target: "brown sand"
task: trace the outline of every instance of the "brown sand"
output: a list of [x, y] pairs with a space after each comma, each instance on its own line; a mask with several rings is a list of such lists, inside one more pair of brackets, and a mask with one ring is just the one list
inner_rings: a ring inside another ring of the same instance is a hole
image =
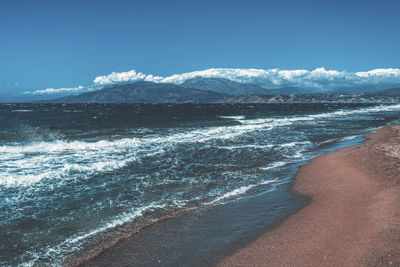
[[290, 217], [271, 232], [265, 234], [221, 262], [220, 266], [400, 266], [400, 126], [392, 126], [383, 128], [368, 136], [368, 141], [364, 144], [340, 150], [334, 153], [315, 158], [308, 164], [300, 168], [295, 180], [294, 189], [300, 193], [308, 195], [312, 198], [311, 204]]

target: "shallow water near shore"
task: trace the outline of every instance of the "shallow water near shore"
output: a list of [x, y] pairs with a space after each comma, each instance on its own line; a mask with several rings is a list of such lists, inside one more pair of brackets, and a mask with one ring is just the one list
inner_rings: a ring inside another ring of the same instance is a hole
[[[260, 188], [242, 197], [221, 205], [215, 205], [188, 211], [159, 222], [143, 229], [131, 237], [122, 240], [114, 246], [104, 251], [89, 261], [83, 261], [82, 266], [106, 266], [115, 265], [122, 266], [134, 264], [136, 266], [150, 266], [154, 265], [169, 266], [214, 266], [239, 249], [245, 246], [266, 232], [272, 230], [286, 218], [302, 208], [310, 202], [308, 196], [298, 195], [292, 188], [292, 179], [290, 183], [284, 183], [272, 190], [267, 190]], [[360, 144], [365, 140], [365, 136], [354, 136], [350, 138], [344, 138], [340, 141], [330, 143], [316, 152], [312, 152], [314, 156], [333, 152], [346, 147]], [[305, 160], [293, 165], [290, 172], [285, 174], [287, 179], [293, 178], [299, 167], [308, 162]]]
[[[0, 240], [0, 265], [60, 264], [68, 257], [102, 239], [105, 233], [111, 233], [113, 229], [133, 223], [139, 228], [178, 211], [192, 209], [191, 213], [207, 214], [200, 219], [207, 229], [202, 237], [201, 227], [188, 215], [186, 226], [191, 239], [175, 238], [176, 243], [164, 241], [182, 250], [171, 259], [171, 263], [185, 264], [185, 258], [198, 248], [198, 243], [208, 241], [207, 249], [198, 252], [199, 259], [217, 252], [221, 246], [234, 248], [234, 240], [245, 242], [275, 224], [307, 202], [304, 198], [293, 194], [289, 186], [298, 166], [314, 156], [331, 151], [339, 147], [360, 142], [360, 135], [398, 119], [400, 105], [319, 104], [209, 105], [114, 105], [8, 104], [0, 105]], [[136, 236], [155, 243], [149, 231], [142, 231]], [[179, 222], [171, 218], [169, 229], [179, 229]], [[188, 246], [188, 240], [194, 241]], [[215, 206], [210, 210], [205, 207]]]

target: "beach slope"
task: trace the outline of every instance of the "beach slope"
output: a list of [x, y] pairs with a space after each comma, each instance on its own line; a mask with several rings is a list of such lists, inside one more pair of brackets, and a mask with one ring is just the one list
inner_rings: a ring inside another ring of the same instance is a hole
[[221, 262], [219, 266], [391, 266], [400, 265], [400, 190], [399, 186], [400, 178], [400, 126], [386, 126], [367, 136], [368, 140], [364, 144], [343, 149], [333, 153], [315, 158], [308, 164], [300, 168], [294, 183], [294, 189], [301, 194], [311, 196], [311, 204], [288, 218], [272, 231], [264, 234], [254, 241]]

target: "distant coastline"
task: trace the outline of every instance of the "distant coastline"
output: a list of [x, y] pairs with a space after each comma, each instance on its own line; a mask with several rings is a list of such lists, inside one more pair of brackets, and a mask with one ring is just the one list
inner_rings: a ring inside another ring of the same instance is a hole
[[349, 90], [320, 91], [293, 87], [288, 87], [277, 89], [266, 89], [255, 85], [235, 82], [225, 79], [198, 78], [186, 81], [182, 86], [170, 83], [160, 83], [140, 81], [138, 82], [110, 85], [98, 90], [52, 99], [38, 101], [44, 103], [226, 103], [230, 104], [241, 103], [400, 103], [400, 88], [393, 88], [382, 90], [365, 91], [362, 88]]

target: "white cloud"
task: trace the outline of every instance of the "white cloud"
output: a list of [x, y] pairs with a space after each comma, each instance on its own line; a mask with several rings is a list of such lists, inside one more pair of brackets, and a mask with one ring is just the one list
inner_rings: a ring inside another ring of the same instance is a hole
[[50, 88], [38, 90], [31, 91], [27, 91], [22, 94], [26, 94], [37, 95], [42, 95], [47, 94], [47, 95], [51, 94], [70, 93], [78, 93], [89, 90], [86, 87], [82, 86], [77, 86], [79, 87], [67, 88]]
[[102, 86], [117, 83], [122, 83], [138, 81], [144, 81], [161, 82], [161, 80], [165, 78], [151, 75], [147, 75], [142, 73], [138, 73], [134, 70], [130, 70], [132, 71], [118, 73], [114, 72], [108, 75], [100, 76], [96, 77], [93, 82], [94, 84]]
[[365, 72], [351, 72], [331, 70], [327, 70], [322, 67], [311, 71], [302, 69], [302, 70], [256, 69], [214, 68], [200, 71], [196, 71], [164, 77], [149, 75], [134, 71], [116, 73], [114, 72], [108, 75], [100, 76], [95, 78], [94, 84], [103, 86], [118, 83], [122, 83], [140, 81], [149, 81], [159, 83], [171, 83], [180, 84], [189, 79], [198, 77], [213, 78], [224, 78], [238, 82], [249, 83], [254, 83], [267, 88], [277, 88], [285, 86], [294, 86], [306, 88], [315, 88], [328, 90], [333, 88], [359, 86], [366, 86], [375, 84], [400, 83], [400, 69], [377, 69]]
[[332, 70], [327, 70], [322, 67], [310, 71], [305, 69], [295, 70], [265, 69], [245, 69], [223, 68], [213, 68], [205, 70], [176, 74], [165, 77], [146, 74], [133, 70], [126, 72], [114, 72], [110, 74], [96, 77], [93, 81], [93, 84], [87, 87], [81, 86], [70, 88], [49, 88], [41, 90], [29, 91], [24, 93], [36, 95], [42, 94], [77, 93], [99, 89], [105, 86], [114, 84], [141, 81], [146, 81], [160, 83], [168, 83], [181, 84], [190, 79], [198, 77], [213, 78], [223, 78], [244, 83], [253, 83], [268, 88], [278, 88], [286, 86], [293, 86], [303, 88], [310, 88], [328, 91], [329, 89], [352, 87], [359, 87], [375, 85], [388, 85], [392, 84], [396, 85], [400, 84], [400, 69], [395, 69], [391, 68], [385, 69], [378, 69], [362, 72], [352, 72]]

